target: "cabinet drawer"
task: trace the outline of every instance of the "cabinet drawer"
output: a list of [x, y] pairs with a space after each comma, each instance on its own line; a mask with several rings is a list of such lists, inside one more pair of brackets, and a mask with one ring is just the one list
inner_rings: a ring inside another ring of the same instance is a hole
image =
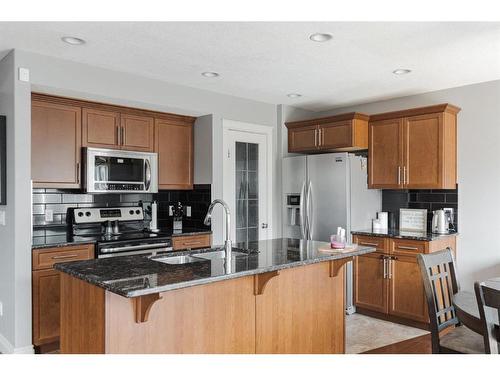
[[60, 263], [80, 260], [93, 259], [94, 257], [94, 245], [84, 245], [82, 246], [71, 246], [59, 248], [52, 248], [36, 250], [33, 251], [32, 260], [33, 270], [51, 269], [55, 263]]
[[426, 242], [424, 241], [407, 240], [401, 239], [395, 239], [391, 241], [392, 244], [391, 249], [391, 253], [395, 254], [399, 253], [405, 255], [421, 253], [425, 253], [426, 247]]
[[354, 238], [354, 242], [360, 245], [367, 246], [375, 247], [377, 252], [384, 253], [388, 253], [388, 248], [386, 244], [386, 238], [382, 237], [373, 237], [369, 236], [355, 235]]
[[211, 246], [211, 235], [207, 234], [202, 235], [197, 235], [187, 236], [173, 237], [172, 241], [173, 245], [173, 250], [187, 249], [191, 249], [202, 248]]

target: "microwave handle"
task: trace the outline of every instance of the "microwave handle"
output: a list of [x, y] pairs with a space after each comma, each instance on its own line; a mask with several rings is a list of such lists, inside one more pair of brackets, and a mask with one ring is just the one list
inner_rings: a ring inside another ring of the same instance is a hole
[[151, 183], [151, 167], [149, 159], [145, 159], [145, 182], [144, 180], [145, 186], [145, 190], [148, 191], [150, 187]]

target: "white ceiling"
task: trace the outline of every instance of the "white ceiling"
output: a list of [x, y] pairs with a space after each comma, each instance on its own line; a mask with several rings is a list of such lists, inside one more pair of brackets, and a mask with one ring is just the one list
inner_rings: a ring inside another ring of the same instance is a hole
[[[129, 72], [179, 84], [275, 104], [288, 104], [314, 111], [481, 82], [500, 79], [500, 23], [356, 23], [274, 22], [250, 23], [204, 22], [106, 23], [100, 22], [78, 23], [12, 23], [0, 22], [0, 57], [12, 47], [116, 70]], [[325, 43], [311, 42], [308, 37], [314, 32], [327, 32], [333, 34], [333, 39]], [[72, 46], [61, 42], [60, 38], [65, 35], [77, 36], [88, 41], [84, 46]], [[402, 76], [391, 74], [396, 68], [409, 68], [413, 73]], [[220, 72], [219, 78], [204, 78], [199, 74], [204, 71]], [[296, 99], [287, 98], [287, 93], [301, 93], [303, 97]]]

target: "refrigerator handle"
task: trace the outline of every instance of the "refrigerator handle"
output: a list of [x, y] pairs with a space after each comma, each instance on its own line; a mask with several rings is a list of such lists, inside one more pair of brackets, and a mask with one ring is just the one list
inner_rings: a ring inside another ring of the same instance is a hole
[[313, 182], [309, 181], [307, 193], [306, 197], [307, 207], [306, 205], [307, 213], [307, 227], [308, 237], [307, 239], [311, 240], [313, 235], [313, 214], [312, 193], [312, 183]]
[[306, 224], [306, 203], [305, 199], [306, 181], [304, 180], [301, 190], [300, 197], [300, 206], [299, 210], [300, 218], [300, 224], [302, 237], [303, 239], [307, 239], [307, 234], [306, 236], [307, 231]]

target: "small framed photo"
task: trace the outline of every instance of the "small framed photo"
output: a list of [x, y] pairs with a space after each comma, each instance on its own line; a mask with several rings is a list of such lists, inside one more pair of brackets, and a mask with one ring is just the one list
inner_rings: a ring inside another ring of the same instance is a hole
[[400, 208], [400, 215], [399, 230], [402, 231], [423, 232], [427, 231], [427, 209], [412, 209]]

